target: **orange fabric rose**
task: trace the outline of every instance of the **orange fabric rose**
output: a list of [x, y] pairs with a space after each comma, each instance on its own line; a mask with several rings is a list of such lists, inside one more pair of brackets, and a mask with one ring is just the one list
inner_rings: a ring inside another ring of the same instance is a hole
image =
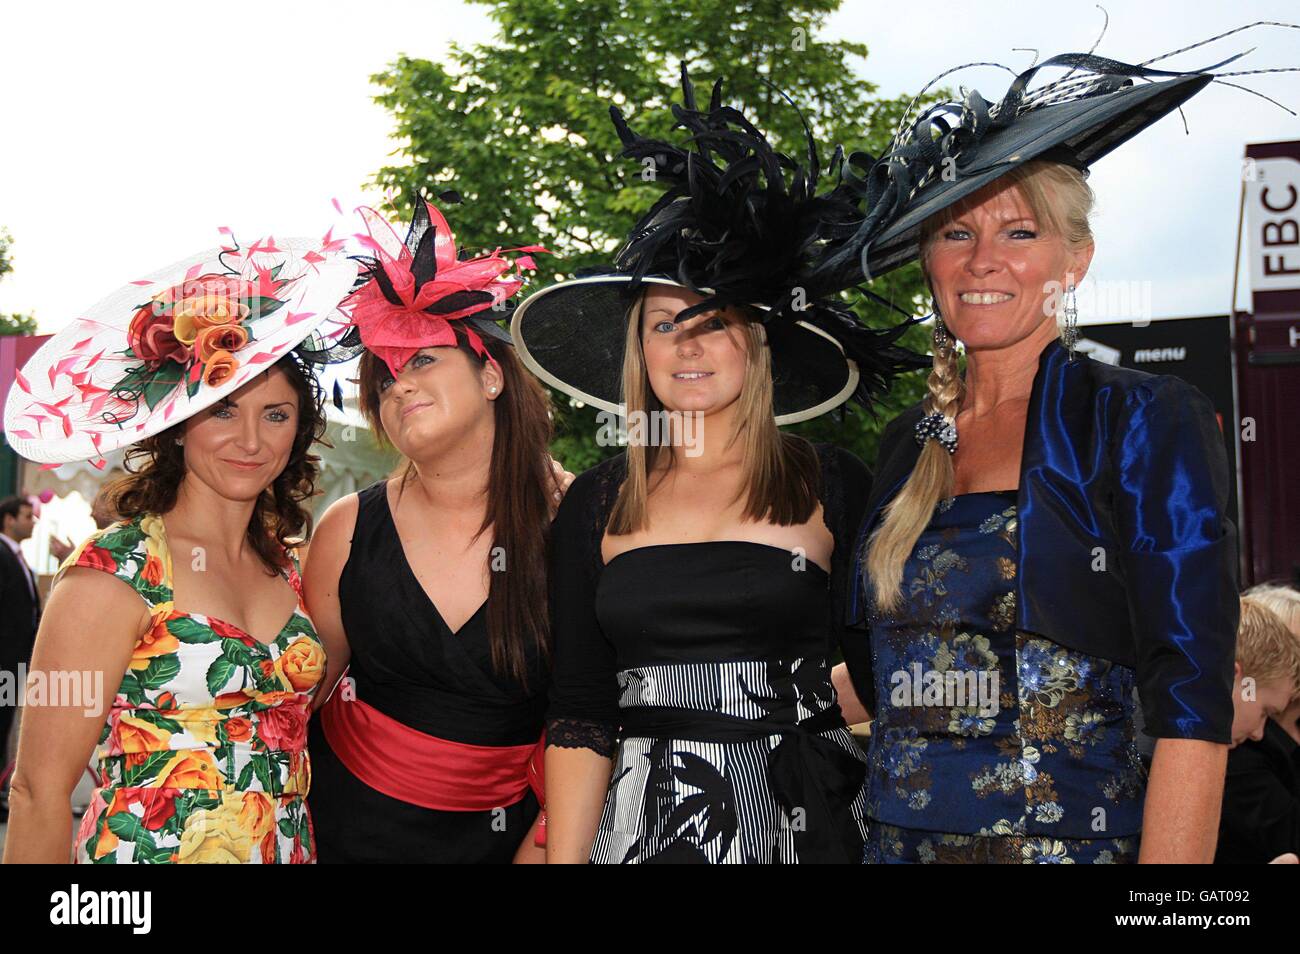
[[100, 822], [100, 834], [97, 843], [94, 858], [98, 859], [114, 852], [119, 845], [119, 837], [109, 828], [108, 821], [111, 816], [129, 810], [129, 805], [126, 793], [120, 789], [114, 793], [113, 800], [101, 817]]
[[238, 362], [230, 352], [225, 350], [219, 350], [212, 355], [206, 363], [203, 373], [203, 382], [210, 387], [214, 387], [222, 383], [232, 374], [238, 366]]
[[205, 750], [181, 750], [165, 766], [154, 783], [159, 786], [187, 789], [199, 789], [217, 792], [225, 787], [225, 779], [210, 753]]
[[181, 297], [176, 301], [172, 312], [173, 320], [173, 333], [178, 341], [186, 345], [194, 345], [200, 330], [222, 325], [236, 324], [248, 318], [251, 309], [240, 299], [247, 283], [237, 281], [220, 284], [200, 283], [186, 283], [181, 286]]
[[107, 754], [112, 755], [166, 751], [169, 747], [171, 735], [169, 731], [137, 717], [123, 714], [117, 721], [110, 735], [107, 745]]
[[273, 831], [276, 825], [273, 799], [268, 793], [257, 791], [250, 791], [242, 794], [242, 804], [239, 814], [240, 826], [249, 833], [254, 841], [259, 841], [269, 832]]
[[203, 328], [198, 332], [195, 343], [195, 352], [199, 361], [204, 362], [209, 361], [218, 351], [234, 352], [245, 346], [249, 340], [249, 333], [241, 326], [234, 323]]
[[244, 717], [231, 717], [225, 721], [225, 729], [227, 738], [233, 742], [241, 742], [248, 741], [252, 736], [252, 722]]
[[274, 829], [265, 835], [260, 844], [261, 858], [263, 864], [272, 864], [276, 863], [277, 857], [277, 833]]
[[161, 560], [156, 556], [151, 554], [147, 556], [145, 564], [141, 571], [141, 575], [145, 582], [154, 587], [159, 586], [163, 579], [163, 565]]
[[293, 689], [300, 692], [308, 691], [318, 683], [322, 677], [325, 663], [325, 654], [321, 644], [307, 637], [301, 637], [292, 642], [275, 662], [275, 667]]
[[94, 856], [96, 860], [116, 851], [119, 843], [118, 836], [109, 829], [106, 815], [101, 823], [100, 835], [98, 839]]
[[133, 670], [142, 670], [147, 668], [152, 658], [177, 652], [180, 645], [178, 639], [167, 630], [165, 618], [158, 618], [151, 629], [136, 643], [129, 666]]

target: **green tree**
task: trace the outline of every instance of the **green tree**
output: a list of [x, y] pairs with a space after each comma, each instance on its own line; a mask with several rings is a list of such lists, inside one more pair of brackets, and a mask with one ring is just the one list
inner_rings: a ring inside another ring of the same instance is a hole
[[[874, 98], [875, 88], [853, 66], [868, 55], [866, 46], [824, 38], [824, 25], [840, 0], [766, 0], [742, 4], [718, 0], [666, 4], [658, 0], [472, 0], [489, 5], [500, 30], [493, 44], [450, 49], [448, 65], [402, 56], [372, 80], [383, 90], [375, 99], [394, 116], [402, 163], [380, 169], [373, 182], [387, 192], [392, 213], [406, 216], [414, 189], [430, 194], [453, 187], [466, 199], [452, 214], [459, 241], [470, 246], [492, 247], [538, 241], [557, 254], [539, 257], [534, 287], [571, 274], [578, 268], [607, 262], [619, 241], [660, 192], [617, 154], [622, 149], [609, 120], [608, 105], [619, 104], [635, 129], [645, 135], [668, 135], [672, 121], [666, 106], [679, 98], [678, 63], [685, 58], [702, 97], [717, 77], [725, 78], [724, 99], [744, 106], [779, 149], [799, 154], [804, 138], [797, 114], [762, 81], [768, 80], [792, 96], [821, 141], [879, 154], [910, 100]], [[809, 438], [834, 441], [873, 461], [879, 432], [894, 411], [920, 398], [924, 377], [912, 373], [897, 383], [886, 405], [873, 416], [857, 408], [794, 427]], [[597, 446], [595, 413], [554, 392], [558, 420], [554, 454], [576, 473], [617, 450]], [[916, 265], [872, 282], [872, 290], [913, 312], [925, 290]], [[897, 319], [882, 308], [859, 306], [869, 325], [884, 326]], [[927, 335], [914, 327], [905, 339], [915, 350], [926, 351]]]
[[[32, 316], [17, 314], [9, 315], [0, 313], [0, 335], [13, 335], [34, 334], [36, 330], [36, 322]], [[6, 275], [13, 271], [11, 252], [13, 241], [8, 231], [0, 227], [0, 281]]]

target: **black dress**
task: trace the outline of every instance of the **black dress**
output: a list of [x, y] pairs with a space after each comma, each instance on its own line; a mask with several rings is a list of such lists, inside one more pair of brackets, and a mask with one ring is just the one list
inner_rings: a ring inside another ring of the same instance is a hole
[[[354, 680], [356, 698], [409, 727], [440, 739], [480, 746], [517, 746], [537, 742], [542, 730], [546, 695], [545, 669], [532, 655], [528, 692], [492, 668], [486, 621], [486, 603], [454, 634], [418, 582], [407, 561], [387, 501], [386, 480], [360, 491], [356, 526], [339, 585], [341, 614], [351, 651], [350, 677]], [[308, 800], [315, 828], [320, 863], [509, 863], [540, 808], [531, 791], [519, 802], [497, 811], [439, 811], [412, 804], [376, 791], [352, 774], [332, 750], [316, 717], [309, 738], [313, 776]]]
[[[625, 457], [614, 458], [581, 475], [569, 489], [552, 529], [551, 588], [555, 666], [547, 745], [585, 747], [614, 759], [613, 772], [590, 860], [599, 863], [688, 862], [718, 863], [859, 862], [865, 835], [865, 755], [846, 728], [829, 679], [829, 663], [841, 644], [846, 572], [871, 478], [860, 461], [843, 449], [819, 445], [824, 520], [836, 539], [830, 573], [790, 549], [734, 540], [633, 548], [602, 564], [599, 546], [624, 473]], [[846, 652], [867, 652], [866, 639], [856, 632]]]

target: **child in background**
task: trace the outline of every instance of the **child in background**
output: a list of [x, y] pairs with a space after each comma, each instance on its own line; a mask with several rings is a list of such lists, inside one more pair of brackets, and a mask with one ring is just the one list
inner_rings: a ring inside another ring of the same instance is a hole
[[1253, 591], [1242, 598], [1234, 674], [1232, 745], [1227, 768], [1216, 863], [1258, 864], [1270, 862], [1284, 854], [1300, 852], [1300, 775], [1295, 768], [1297, 743], [1278, 721], [1300, 695], [1300, 637]]

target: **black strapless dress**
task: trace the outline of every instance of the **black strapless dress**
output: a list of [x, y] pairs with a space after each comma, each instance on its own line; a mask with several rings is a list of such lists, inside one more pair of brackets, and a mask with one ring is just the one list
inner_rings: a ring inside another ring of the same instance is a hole
[[[451, 631], [419, 583], [405, 557], [387, 501], [386, 480], [359, 491], [359, 510], [349, 558], [340, 576], [340, 608], [351, 651], [350, 675], [354, 681], [356, 698], [409, 727], [444, 740], [482, 746], [516, 746], [537, 742], [544, 725], [546, 670], [532, 657], [528, 692], [507, 677], [493, 673], [486, 621], [486, 602], [456, 633]], [[531, 791], [503, 811], [439, 811], [412, 804], [376, 791], [352, 774], [330, 747], [318, 718], [312, 720], [309, 742], [313, 772], [309, 797], [320, 863], [509, 863], [540, 809]]]
[[859, 460], [836, 448], [821, 445], [823, 516], [836, 541], [830, 572], [791, 550], [742, 540], [645, 546], [627, 551], [603, 564], [599, 556], [600, 539], [622, 476], [622, 458], [616, 458], [584, 474], [572, 485], [553, 526], [552, 605], [556, 658], [547, 744], [589, 748], [614, 759], [612, 776], [589, 860], [596, 863], [696, 862], [731, 863], [859, 862], [866, 835], [866, 756], [844, 724], [830, 680], [830, 666], [838, 650], [852, 658], [868, 651], [865, 633], [844, 631], [845, 582], [852, 538], [871, 479]]

